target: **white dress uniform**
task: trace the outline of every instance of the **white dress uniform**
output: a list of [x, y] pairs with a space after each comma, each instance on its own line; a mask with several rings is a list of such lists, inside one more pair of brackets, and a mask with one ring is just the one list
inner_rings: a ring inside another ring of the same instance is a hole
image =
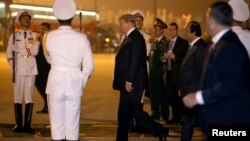
[[12, 69], [12, 60], [14, 59], [12, 55], [12, 51], [15, 51], [16, 55], [15, 60], [15, 72], [14, 95], [14, 103], [22, 103], [23, 98], [24, 96], [25, 103], [33, 103], [34, 88], [35, 80], [35, 76], [38, 74], [37, 69], [35, 56], [37, 55], [39, 48], [39, 42], [37, 39], [37, 33], [34, 32], [30, 30], [23, 31], [25, 30], [20, 29], [19, 31], [15, 33], [15, 45], [13, 45], [13, 34], [10, 36], [6, 52], [6, 55], [9, 63]]
[[[249, 12], [249, 8], [247, 3], [243, 0], [231, 0], [227, 3], [232, 7], [233, 11], [233, 19], [237, 21], [242, 22], [247, 21], [249, 18], [250, 13]], [[250, 31], [242, 29], [242, 27], [238, 26], [232, 26], [232, 30], [236, 33], [240, 40], [243, 44], [247, 50], [250, 59]]]
[[242, 27], [238, 26], [232, 26], [232, 30], [236, 33], [240, 40], [247, 50], [249, 57], [250, 60], [250, 31], [248, 30], [242, 29]]
[[[150, 40], [151, 36], [143, 31], [141, 30], [139, 30], [140, 32], [143, 36], [145, 41], [146, 47], [146, 55], [148, 59], [151, 49], [151, 45]], [[133, 10], [130, 14], [135, 15], [133, 16], [138, 16], [142, 17], [143, 20], [145, 16], [145, 15], [141, 10], [135, 9], [137, 10]], [[144, 98], [146, 91], [145, 89], [144, 91], [141, 99], [141, 103], [144, 103]], [[147, 71], [149, 75], [149, 63], [147, 59]]]
[[[93, 71], [94, 65], [92, 53], [89, 41], [85, 35], [72, 29], [72, 26], [60, 26], [58, 29], [50, 32], [44, 36], [44, 44], [45, 57], [51, 65], [51, 69], [49, 73], [46, 91], [48, 97], [49, 109], [49, 115], [50, 119], [52, 140], [60, 140], [64, 139], [69, 140], [79, 140], [79, 125], [81, 106], [81, 97], [83, 93], [83, 89]], [[74, 1], [68, 0], [56, 0], [54, 4], [54, 14], [58, 19], [63, 20], [69, 19], [73, 17], [75, 13], [75, 5]]]
[[[151, 49], [151, 45], [150, 40], [151, 36], [150, 35], [146, 33], [141, 30], [140, 31], [140, 32], [143, 36], [145, 40], [146, 45], [146, 49], [147, 57], [149, 56]], [[149, 64], [147, 60], [147, 70], [149, 73]]]

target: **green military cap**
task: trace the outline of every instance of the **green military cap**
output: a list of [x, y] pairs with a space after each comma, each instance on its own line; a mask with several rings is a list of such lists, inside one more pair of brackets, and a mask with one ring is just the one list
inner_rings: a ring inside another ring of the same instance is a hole
[[156, 26], [160, 26], [161, 28], [166, 29], [168, 28], [167, 24], [163, 22], [160, 18], [156, 18], [154, 24], [154, 28]]

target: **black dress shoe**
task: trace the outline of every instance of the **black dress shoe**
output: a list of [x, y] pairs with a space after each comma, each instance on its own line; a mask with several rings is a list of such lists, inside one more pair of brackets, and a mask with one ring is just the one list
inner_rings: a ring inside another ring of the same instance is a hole
[[166, 121], [166, 124], [171, 124], [169, 125], [174, 124], [180, 124], [180, 120], [170, 119], [172, 120]]
[[34, 134], [35, 133], [35, 129], [30, 127], [24, 127], [23, 130], [24, 133]]
[[44, 109], [46, 108], [43, 109], [39, 111], [36, 112], [38, 113], [44, 113], [44, 114], [48, 113], [48, 109]]
[[15, 133], [19, 133], [23, 132], [23, 127], [21, 126], [16, 126], [11, 130]]

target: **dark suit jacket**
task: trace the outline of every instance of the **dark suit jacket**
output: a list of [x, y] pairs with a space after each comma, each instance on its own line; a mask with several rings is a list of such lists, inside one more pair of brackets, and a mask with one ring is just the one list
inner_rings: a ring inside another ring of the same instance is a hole
[[182, 96], [184, 96], [188, 93], [192, 92], [196, 92], [198, 89], [200, 81], [202, 74], [203, 70], [202, 72], [204, 61], [204, 53], [206, 48], [206, 44], [204, 40], [200, 38], [200, 39], [195, 42], [191, 49], [189, 49], [182, 63], [180, 74], [180, 91]]
[[174, 82], [178, 87], [179, 85], [179, 78], [181, 65], [187, 51], [189, 46], [188, 42], [184, 39], [180, 37], [177, 37], [177, 39], [175, 43], [173, 48], [173, 52], [175, 55], [175, 60], [172, 60], [171, 67], [171, 72], [170, 72], [173, 78], [175, 79], [172, 79], [176, 82]]
[[48, 76], [48, 74], [50, 70], [51, 67], [50, 66], [46, 60], [43, 52], [43, 47], [42, 43], [40, 43], [39, 48], [38, 54], [35, 56], [37, 64], [38, 74], [39, 75], [43, 76], [42, 75]]
[[245, 48], [240, 41], [235, 33], [231, 31], [226, 32], [215, 46], [210, 53], [208, 62], [205, 66], [205, 70], [204, 77], [202, 85], [202, 94], [205, 104], [203, 107], [204, 109], [206, 121], [208, 125], [215, 124], [246, 124], [250, 125], [250, 63], [247, 52]]
[[136, 29], [129, 34], [129, 35], [127, 40], [121, 45], [120, 49], [117, 54], [115, 60], [115, 65], [114, 76], [113, 87], [115, 90], [119, 90], [121, 91], [125, 90], [125, 83], [127, 82], [131, 82], [134, 89], [145, 89], [148, 81], [147, 73], [146, 56], [146, 45], [143, 37], [140, 32]]

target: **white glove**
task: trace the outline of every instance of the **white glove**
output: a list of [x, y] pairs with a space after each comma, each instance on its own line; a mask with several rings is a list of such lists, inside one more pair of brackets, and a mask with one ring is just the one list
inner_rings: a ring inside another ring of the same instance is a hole
[[11, 71], [13, 70], [13, 60], [10, 60], [8, 61]]

